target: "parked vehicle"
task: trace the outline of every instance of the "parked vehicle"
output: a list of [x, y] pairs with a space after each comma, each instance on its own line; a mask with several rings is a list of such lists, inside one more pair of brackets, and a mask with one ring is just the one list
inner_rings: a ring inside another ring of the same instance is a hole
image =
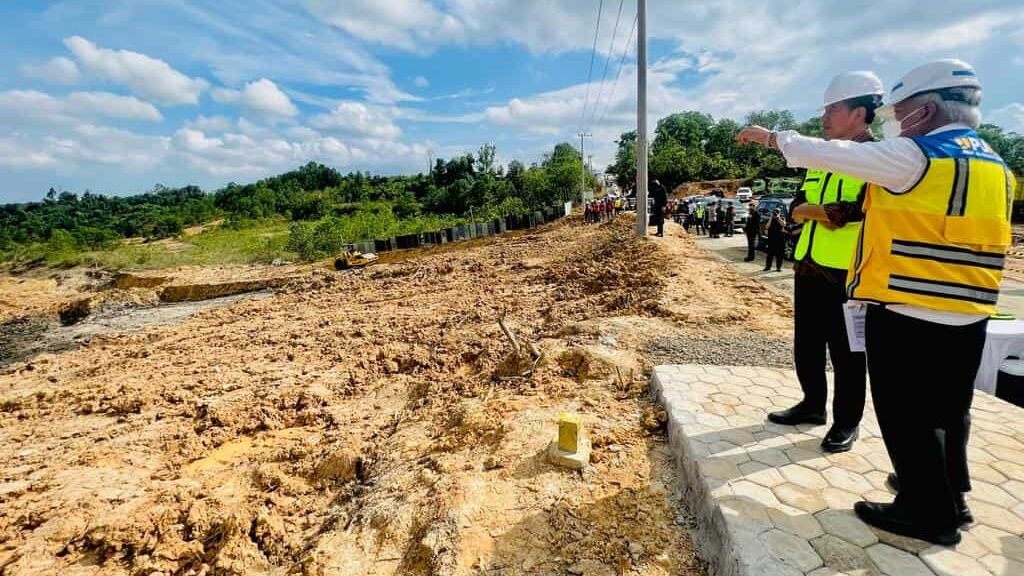
[[753, 191], [748, 187], [742, 187], [737, 190], [736, 195], [736, 200], [743, 202], [749, 202], [753, 197]]

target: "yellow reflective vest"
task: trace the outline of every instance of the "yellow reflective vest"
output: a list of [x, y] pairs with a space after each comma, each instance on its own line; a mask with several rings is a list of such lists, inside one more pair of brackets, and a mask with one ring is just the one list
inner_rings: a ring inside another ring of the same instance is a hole
[[864, 206], [865, 218], [848, 278], [847, 295], [852, 299], [911, 305], [942, 311], [989, 315], [995, 312], [1007, 248], [1011, 243], [1010, 216], [1015, 179], [1003, 161], [974, 130], [953, 130], [913, 139], [929, 161], [918, 182], [906, 192], [896, 193], [874, 184], [869, 186]]
[[[804, 224], [794, 252], [795, 261], [803, 261], [809, 256], [817, 265], [843, 270], [849, 269], [860, 230], [860, 222], [852, 222], [831, 231], [816, 221], [812, 220]], [[845, 175], [815, 170], [808, 170], [802, 188], [808, 204], [821, 205], [839, 202], [856, 202], [866, 185], [863, 181]]]

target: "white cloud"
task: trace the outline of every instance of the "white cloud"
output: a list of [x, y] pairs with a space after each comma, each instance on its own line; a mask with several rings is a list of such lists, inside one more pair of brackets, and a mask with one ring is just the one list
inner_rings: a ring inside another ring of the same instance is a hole
[[64, 160], [82, 163], [113, 165], [130, 172], [137, 172], [151, 169], [162, 162], [170, 150], [170, 138], [163, 136], [150, 136], [101, 125], [83, 124], [75, 127], [67, 137], [51, 137], [47, 139], [51, 153]]
[[413, 84], [417, 87], [421, 88], [425, 88], [429, 87], [430, 83], [426, 77], [422, 76], [416, 76], [413, 80]]
[[987, 43], [1000, 28], [1016, 25], [1015, 30], [1024, 22], [1024, 13], [1017, 11], [1001, 10], [971, 16], [938, 28], [927, 28], [916, 30], [904, 28], [898, 30], [884, 31], [867, 37], [857, 44], [856, 48], [878, 51], [885, 51], [897, 54], [922, 54], [943, 51], [955, 51], [962, 48], [983, 45]]
[[201, 92], [208, 88], [209, 84], [201, 78], [190, 78], [173, 68], [165, 62], [136, 52], [125, 50], [112, 50], [98, 47], [92, 42], [79, 36], [73, 36], [64, 40], [65, 44], [86, 70], [103, 78], [127, 86], [137, 94], [163, 105], [198, 104]]
[[30, 64], [22, 65], [21, 70], [25, 76], [44, 82], [67, 85], [72, 85], [77, 83], [81, 78], [81, 73], [75, 62], [68, 58], [64, 57], [55, 57], [42, 64], [36, 65]]
[[273, 82], [265, 78], [249, 83], [241, 90], [217, 89], [212, 92], [212, 96], [215, 101], [240, 105], [246, 111], [260, 115], [282, 117], [293, 117], [298, 115], [299, 111], [286, 94]]
[[85, 114], [93, 114], [107, 117], [133, 120], [162, 121], [163, 117], [156, 107], [135, 97], [119, 95], [106, 92], [74, 92], [68, 96], [66, 101], [71, 110]]
[[37, 91], [15, 91], [0, 92], [0, 124], [15, 125], [46, 125], [74, 123], [81, 119], [101, 117], [128, 120], [160, 121], [164, 118], [153, 105], [131, 96], [125, 96], [104, 92], [74, 92], [65, 98], [59, 98]]
[[383, 109], [352, 101], [342, 102], [330, 113], [315, 116], [309, 121], [313, 127], [327, 132], [358, 137], [364, 137], [390, 140], [401, 136], [401, 129], [392, 121], [392, 117]]
[[356, 0], [340, 3], [329, 0], [306, 0], [306, 6], [313, 14], [359, 39], [399, 47], [411, 51], [417, 49], [418, 40], [433, 34], [439, 28], [458, 25], [455, 19], [446, 19], [445, 15], [430, 3], [423, 0], [391, 0], [383, 2], [375, 0]]
[[224, 116], [217, 115], [213, 116], [206, 116], [201, 114], [193, 120], [187, 121], [185, 127], [194, 128], [203, 132], [212, 133], [225, 132], [231, 130], [235, 124], [230, 119]]
[[56, 165], [57, 161], [51, 154], [38, 150], [33, 150], [24, 142], [14, 138], [0, 138], [0, 166], [25, 169], [40, 168], [47, 168]]
[[1004, 130], [1011, 131], [1024, 135], [1024, 103], [1013, 103], [992, 111], [985, 118], [986, 122], [993, 123], [1003, 128]]

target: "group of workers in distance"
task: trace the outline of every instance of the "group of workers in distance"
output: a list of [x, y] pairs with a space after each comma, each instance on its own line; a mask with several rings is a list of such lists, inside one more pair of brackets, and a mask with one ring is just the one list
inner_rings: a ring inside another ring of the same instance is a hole
[[727, 207], [724, 202], [706, 201], [694, 201], [690, 202], [678, 201], [672, 207], [672, 213], [676, 221], [681, 224], [688, 233], [692, 227], [697, 235], [707, 234], [710, 238], [729, 237], [733, 236], [735, 225], [735, 208], [730, 203]]
[[622, 211], [623, 206], [621, 197], [605, 197], [605, 198], [590, 201], [586, 203], [584, 211], [584, 222], [588, 224], [593, 223], [599, 223], [613, 218]]
[[[821, 117], [826, 139], [748, 125], [736, 140], [780, 151], [789, 166], [808, 169], [805, 180], [789, 211], [789, 220], [804, 224], [795, 250], [794, 357], [803, 399], [789, 409], [768, 414], [769, 421], [782, 425], [825, 424], [827, 413], [826, 348], [834, 366], [835, 393], [832, 402], [832, 424], [821, 445], [825, 452], [849, 451], [857, 439], [866, 397], [866, 374], [870, 374], [871, 392], [881, 434], [895, 471], [887, 480], [897, 495], [892, 503], [857, 502], [854, 511], [863, 521], [877, 528], [943, 545], [959, 543], [961, 527], [974, 521], [964, 495], [972, 489], [967, 457], [973, 384], [982, 356], [988, 319], [996, 310], [1006, 251], [1011, 241], [1009, 218], [1015, 179], [1003, 160], [978, 134], [982, 86], [973, 68], [961, 60], [934, 61], [909, 71], [887, 91], [871, 71], [839, 74], [827, 88]], [[877, 115], [883, 120], [884, 139], [876, 140], [869, 127]], [[847, 315], [864, 333], [847, 334]]]

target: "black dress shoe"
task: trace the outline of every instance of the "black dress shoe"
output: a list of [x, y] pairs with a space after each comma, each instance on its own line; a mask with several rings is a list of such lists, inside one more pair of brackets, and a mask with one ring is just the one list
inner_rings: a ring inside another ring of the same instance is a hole
[[[975, 519], [966, 502], [964, 493], [957, 493], [955, 497], [955, 503], [958, 523], [962, 527], [974, 523]], [[898, 477], [895, 473], [889, 473], [887, 477], [887, 483], [895, 492], [899, 492], [900, 488]]]
[[894, 504], [873, 503], [859, 500], [854, 506], [855, 513], [861, 520], [870, 525], [888, 532], [917, 539], [944, 546], [950, 546], [959, 543], [961, 539], [961, 534], [957, 528], [938, 529], [931, 526], [924, 526]]
[[805, 407], [802, 402], [788, 409], [780, 411], [769, 413], [767, 417], [770, 422], [782, 425], [788, 425], [809, 424], [822, 425], [826, 423], [826, 417], [824, 412], [817, 412]]
[[822, 441], [821, 446], [824, 451], [830, 453], [839, 453], [851, 450], [854, 443], [859, 437], [859, 427], [846, 428], [833, 425]]

